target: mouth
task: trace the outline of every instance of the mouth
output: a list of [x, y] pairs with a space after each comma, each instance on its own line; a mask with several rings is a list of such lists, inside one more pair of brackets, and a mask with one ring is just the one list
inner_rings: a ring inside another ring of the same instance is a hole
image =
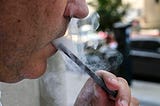
[[49, 43], [46, 48], [48, 48], [48, 51], [51, 53], [47, 56], [49, 57], [53, 55], [57, 52], [58, 49], [55, 43], [56, 40], [63, 37], [66, 33], [66, 31], [68, 27], [69, 23], [71, 19], [71, 17], [65, 17], [66, 19], [66, 21], [64, 25], [66, 27], [62, 27], [64, 28], [60, 31], [60, 33], [56, 35], [60, 35], [55, 38], [53, 38], [55, 39], [50, 42]]

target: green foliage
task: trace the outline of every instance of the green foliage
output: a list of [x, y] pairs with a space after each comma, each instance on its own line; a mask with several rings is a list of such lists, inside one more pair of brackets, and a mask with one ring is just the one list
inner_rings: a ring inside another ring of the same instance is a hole
[[107, 30], [112, 30], [113, 26], [114, 23], [117, 22], [121, 21], [122, 17], [125, 15], [127, 8], [128, 10], [129, 5], [123, 5], [121, 1], [122, 0], [95, 0], [97, 1], [90, 2], [89, 5], [93, 6], [99, 14], [100, 16], [100, 26], [98, 30], [106, 31]]

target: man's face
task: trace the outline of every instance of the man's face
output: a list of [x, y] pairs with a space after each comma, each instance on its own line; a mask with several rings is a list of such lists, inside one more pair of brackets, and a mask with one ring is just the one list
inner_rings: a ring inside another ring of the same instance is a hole
[[57, 38], [63, 36], [66, 30], [68, 24], [71, 17], [84, 18], [88, 13], [88, 9], [84, 0], [31, 0], [0, 0], [0, 81], [7, 82], [16, 82], [21, 80], [25, 78], [36, 78], [43, 74], [46, 68], [46, 64], [47, 58], [54, 54], [56, 52], [56, 48], [51, 43], [52, 40]]

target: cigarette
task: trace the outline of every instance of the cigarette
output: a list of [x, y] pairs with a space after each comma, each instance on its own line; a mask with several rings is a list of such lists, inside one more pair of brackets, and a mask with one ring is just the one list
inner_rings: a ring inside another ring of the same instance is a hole
[[100, 77], [98, 75], [97, 76], [95, 72], [90, 69], [84, 64], [83, 65], [83, 61], [82, 63], [81, 60], [76, 56], [62, 44], [59, 44], [58, 47], [58, 49], [64, 52], [64, 54], [65, 54], [73, 61], [83, 70], [98, 84], [105, 92], [114, 98], [116, 98], [118, 92], [117, 91], [113, 91], [108, 88], [105, 84], [104, 80]]

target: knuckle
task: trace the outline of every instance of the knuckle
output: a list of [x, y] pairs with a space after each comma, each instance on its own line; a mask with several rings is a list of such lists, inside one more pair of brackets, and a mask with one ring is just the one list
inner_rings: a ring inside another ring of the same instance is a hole
[[119, 77], [118, 76], [118, 81], [119, 81], [123, 83], [128, 85], [128, 84], [127, 80], [123, 79], [125, 78]]

